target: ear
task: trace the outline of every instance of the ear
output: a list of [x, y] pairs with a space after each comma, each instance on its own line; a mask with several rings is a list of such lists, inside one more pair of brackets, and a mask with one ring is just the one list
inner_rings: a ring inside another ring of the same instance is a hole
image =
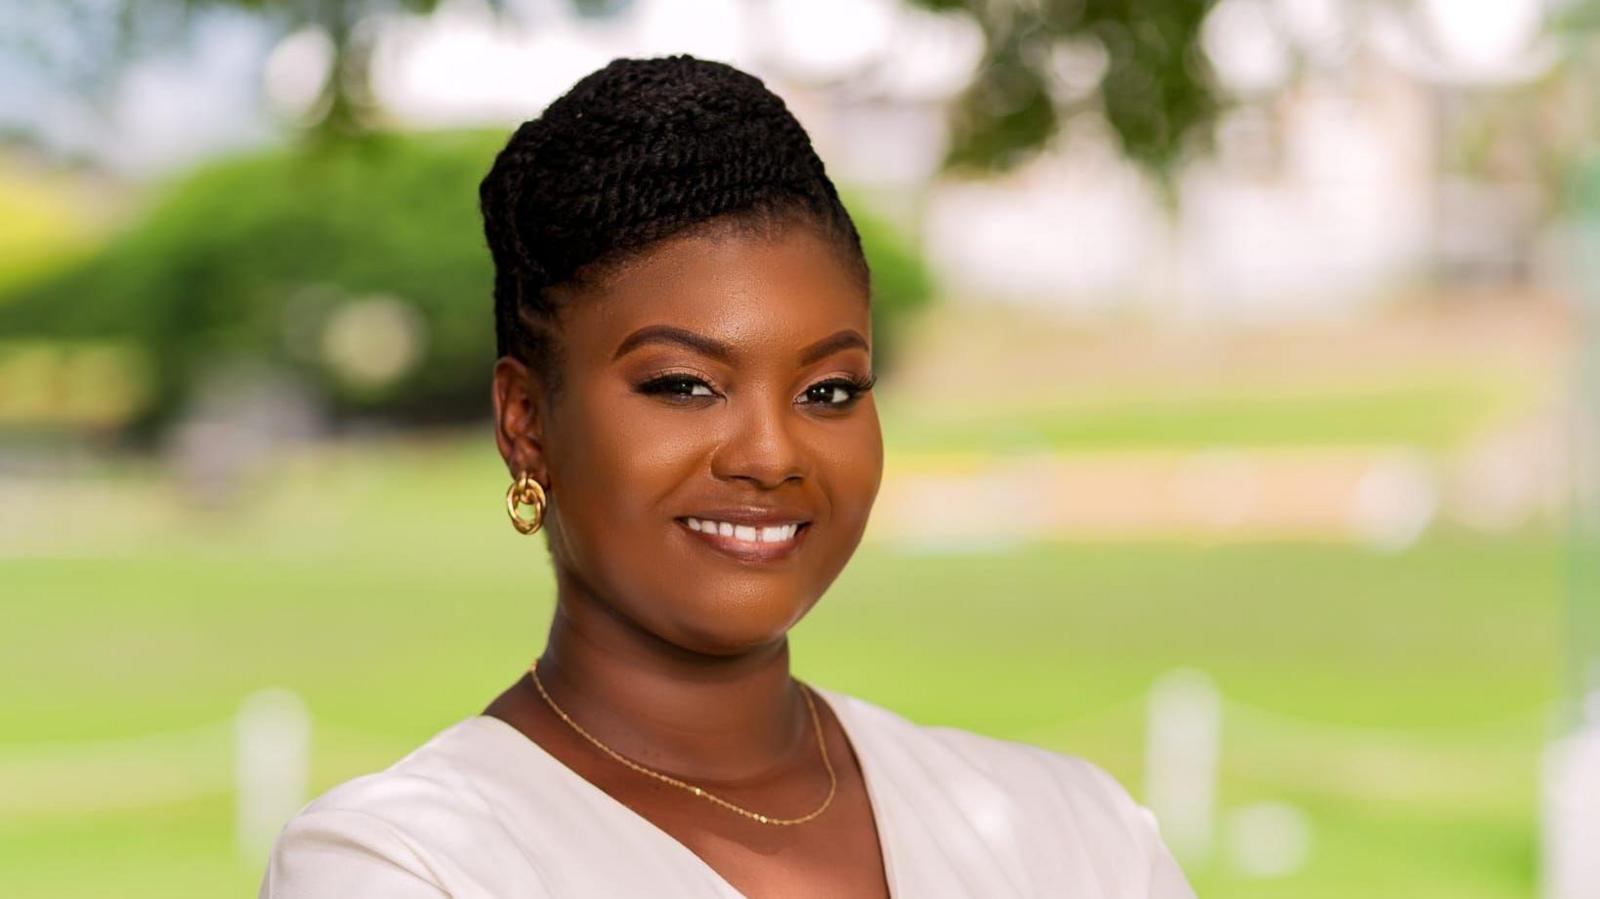
[[548, 418], [544, 389], [539, 376], [518, 359], [508, 355], [499, 358], [494, 365], [492, 389], [496, 443], [513, 479], [526, 471], [548, 489], [551, 485], [547, 458], [544, 451], [544, 431]]

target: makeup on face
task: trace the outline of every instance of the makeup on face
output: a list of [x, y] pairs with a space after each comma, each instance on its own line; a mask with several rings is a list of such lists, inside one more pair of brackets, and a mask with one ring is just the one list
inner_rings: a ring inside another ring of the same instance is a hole
[[[776, 563], [793, 558], [814, 523], [808, 511], [792, 506], [746, 504], [702, 509], [673, 519], [697, 544], [742, 563]], [[613, 357], [614, 361], [656, 347], [676, 348], [680, 353], [712, 361], [715, 368], [734, 367], [741, 355], [733, 346], [692, 330], [663, 323], [640, 328], [623, 339]], [[816, 410], [809, 414], [826, 416], [846, 414], [875, 385], [876, 375], [847, 374], [827, 376], [803, 389], [793, 402]], [[682, 370], [649, 375], [636, 387], [637, 391], [677, 405], [696, 406], [726, 398], [710, 376]], [[860, 332], [847, 327], [808, 345], [796, 355], [800, 369], [854, 350], [866, 355], [870, 346]]]
[[721, 652], [778, 640], [824, 593], [860, 542], [882, 473], [882, 441], [874, 402], [869, 297], [826, 240], [799, 228], [775, 237], [730, 236], [666, 241], [573, 301], [563, 317], [569, 388], [552, 437], [560, 452], [555, 471], [562, 490], [560, 563], [637, 625], [690, 649]]

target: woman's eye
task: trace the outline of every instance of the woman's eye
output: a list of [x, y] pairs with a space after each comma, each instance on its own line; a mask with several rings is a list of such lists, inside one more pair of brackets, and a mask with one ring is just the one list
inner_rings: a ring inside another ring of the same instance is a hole
[[[858, 382], [848, 379], [836, 379], [820, 383], [808, 388], [803, 396], [805, 405], [816, 405], [838, 409], [847, 408], [857, 401], [861, 395], [871, 388], [875, 377]], [[695, 376], [683, 375], [666, 375], [651, 379], [637, 388], [640, 393], [652, 395], [663, 395], [674, 401], [713, 397], [719, 396], [705, 381]]]
[[845, 408], [855, 402], [868, 387], [846, 380], [835, 380], [820, 383], [808, 388], [805, 394], [811, 404]]
[[639, 387], [640, 392], [648, 394], [663, 394], [673, 397], [708, 397], [716, 395], [705, 382], [692, 376], [674, 375], [652, 379]]

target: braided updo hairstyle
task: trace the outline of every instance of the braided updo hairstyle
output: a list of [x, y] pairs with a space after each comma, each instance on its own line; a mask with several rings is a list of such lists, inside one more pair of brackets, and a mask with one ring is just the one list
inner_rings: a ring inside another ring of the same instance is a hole
[[558, 305], [549, 288], [569, 283], [582, 284], [664, 239], [719, 225], [754, 231], [803, 221], [827, 237], [870, 294], [870, 275], [857, 231], [803, 129], [781, 100], [756, 77], [725, 64], [680, 55], [654, 59], [618, 59], [583, 78], [539, 116], [518, 126], [480, 184], [480, 205], [495, 270], [494, 295], [497, 355], [512, 355], [535, 369], [552, 395], [560, 392], [561, 348], [557, 326]]

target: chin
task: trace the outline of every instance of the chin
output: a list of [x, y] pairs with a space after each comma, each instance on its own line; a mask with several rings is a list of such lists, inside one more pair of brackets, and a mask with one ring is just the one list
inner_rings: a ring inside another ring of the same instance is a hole
[[752, 600], [728, 600], [709, 605], [696, 604], [691, 613], [675, 616], [671, 624], [671, 634], [661, 634], [664, 638], [690, 651], [717, 656], [734, 656], [781, 642], [809, 608], [812, 603], [800, 603], [772, 597], [764, 597]]

